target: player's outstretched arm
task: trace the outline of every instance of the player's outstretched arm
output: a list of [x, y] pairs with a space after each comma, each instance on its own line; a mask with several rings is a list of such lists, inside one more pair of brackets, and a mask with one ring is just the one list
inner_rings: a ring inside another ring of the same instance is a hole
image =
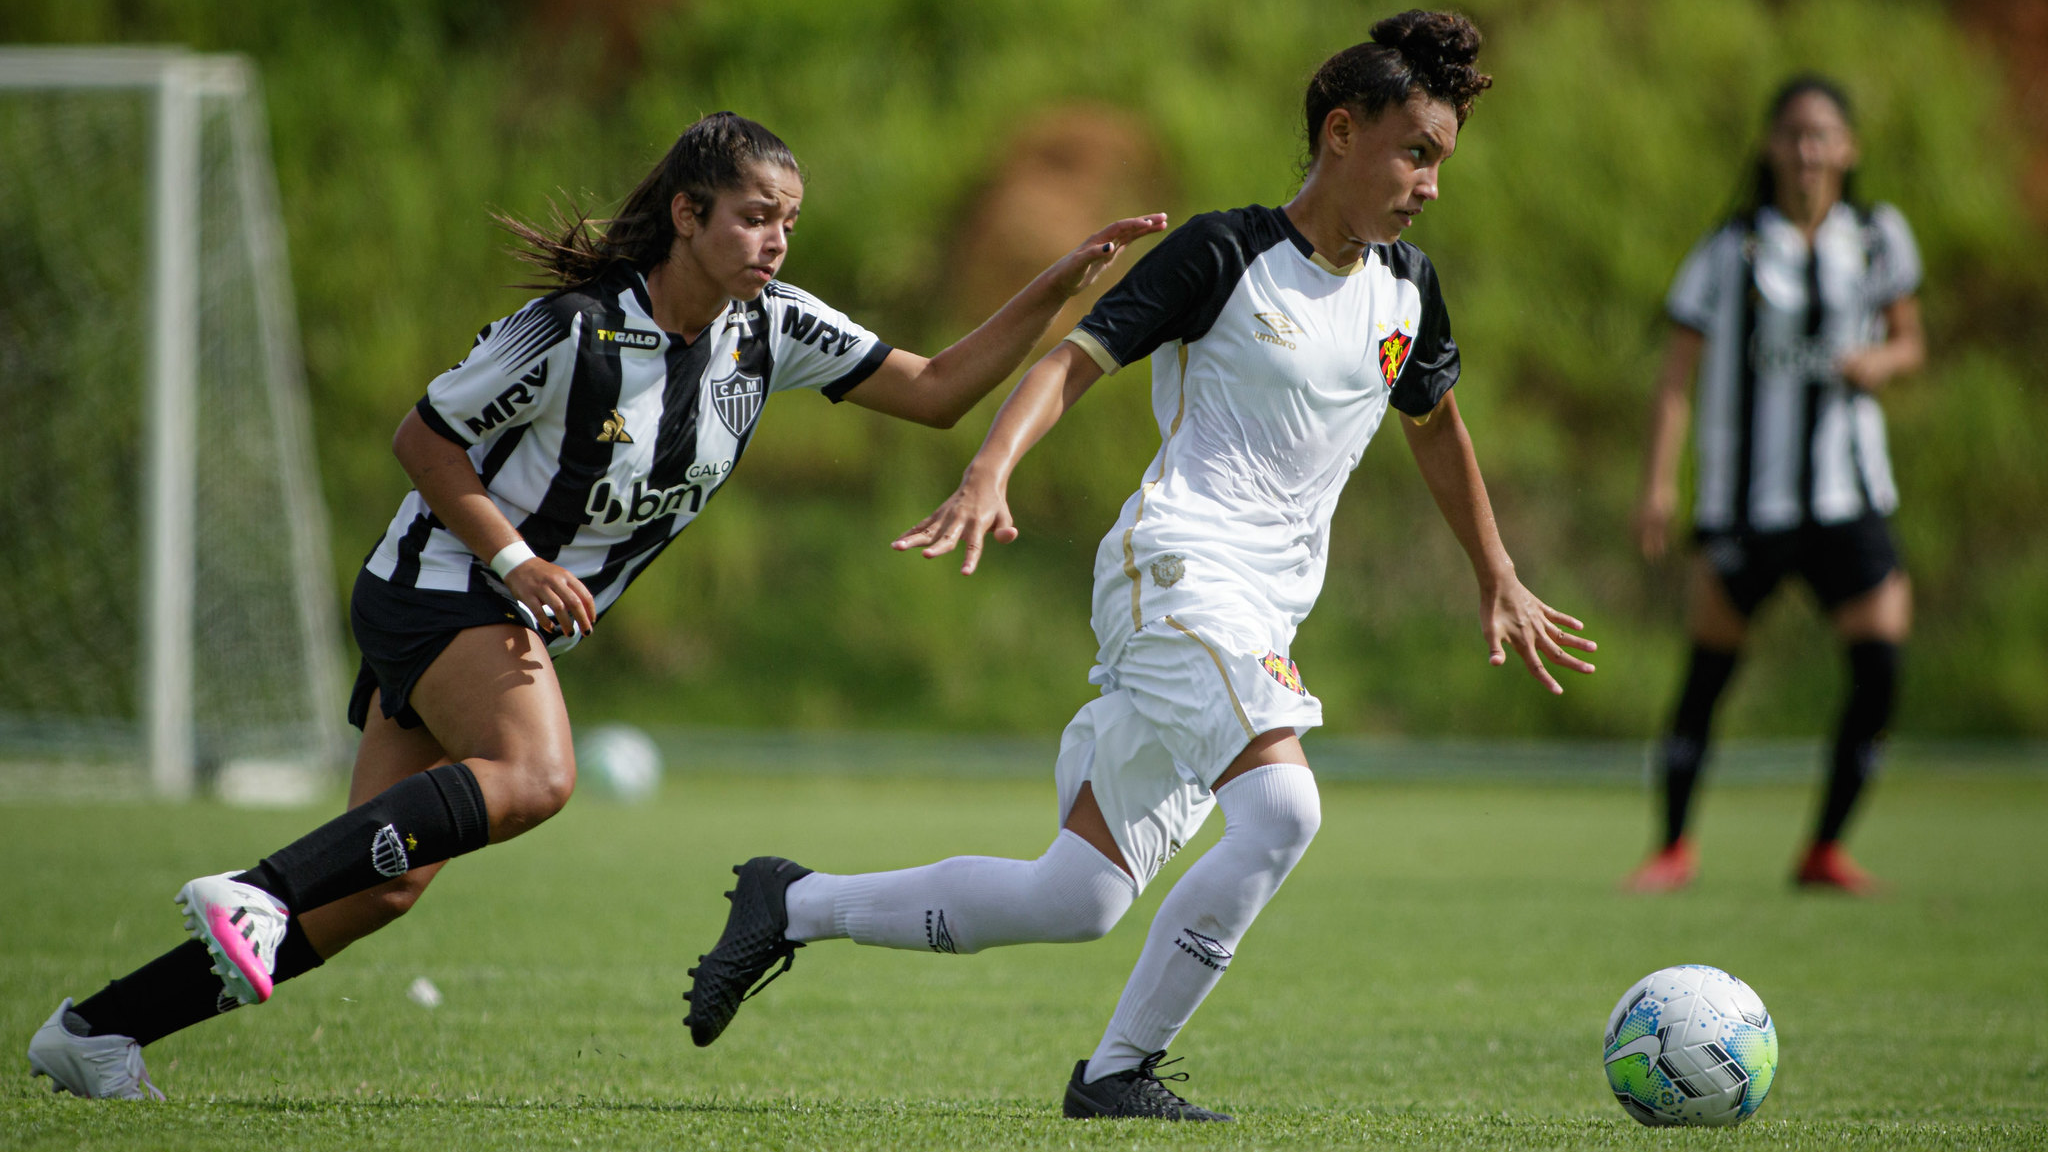
[[1648, 561], [1660, 560], [1668, 549], [1669, 532], [1678, 504], [1677, 472], [1690, 411], [1690, 390], [1704, 344], [1704, 335], [1688, 326], [1673, 325], [1652, 401], [1642, 485], [1632, 524], [1640, 551]]
[[[431, 511], [476, 555], [490, 561], [509, 545], [522, 541], [518, 531], [492, 500], [465, 450], [432, 430], [414, 410], [408, 412], [394, 436], [393, 451]], [[527, 552], [528, 558], [502, 575], [507, 588], [533, 612], [537, 620], [573, 621], [587, 635], [594, 631], [595, 600], [577, 576]]]
[[895, 348], [870, 377], [846, 394], [849, 401], [886, 414], [939, 428], [950, 428], [1015, 368], [1038, 342], [1065, 303], [1098, 278], [1132, 240], [1166, 229], [1167, 219], [1163, 213], [1118, 220], [1088, 238], [1083, 244], [1049, 267], [979, 327], [931, 359]]
[[969, 465], [959, 488], [933, 513], [892, 542], [898, 552], [920, 547], [923, 556], [932, 559], [963, 545], [962, 575], [972, 574], [979, 562], [986, 534], [1005, 544], [1019, 536], [1007, 504], [1007, 483], [1019, 461], [1103, 373], [1098, 364], [1078, 346], [1064, 340], [1030, 369], [1002, 406], [984, 442]]
[[1468, 434], [1452, 395], [1448, 394], [1423, 422], [1403, 418], [1402, 426], [1421, 473], [1438, 506], [1474, 566], [1480, 587], [1482, 627], [1492, 665], [1505, 664], [1505, 646], [1514, 648], [1534, 676], [1555, 694], [1563, 691], [1543, 660], [1588, 675], [1595, 667], [1564, 650], [1568, 647], [1589, 653], [1598, 649], [1593, 640], [1572, 634], [1585, 628], [1580, 621], [1543, 603], [1522, 586], [1502, 544]]

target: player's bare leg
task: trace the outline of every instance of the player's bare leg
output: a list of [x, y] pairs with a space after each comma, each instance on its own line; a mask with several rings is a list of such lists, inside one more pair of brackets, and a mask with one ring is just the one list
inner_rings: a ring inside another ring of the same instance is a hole
[[1664, 836], [1658, 849], [1621, 883], [1624, 890], [1642, 893], [1670, 892], [1690, 885], [1697, 872], [1697, 857], [1686, 831], [1691, 802], [1706, 753], [1713, 712], [1745, 646], [1750, 621], [1731, 600], [1722, 581], [1703, 555], [1694, 559], [1689, 588], [1688, 627], [1691, 644], [1686, 680], [1672, 724], [1659, 750], [1659, 773], [1664, 802]]
[[1870, 778], [1875, 774], [1884, 734], [1894, 703], [1900, 647], [1909, 636], [1912, 620], [1911, 584], [1905, 573], [1895, 570], [1868, 592], [1836, 607], [1830, 619], [1847, 649], [1850, 677], [1849, 690], [1831, 753], [1829, 780], [1814, 837], [1794, 875], [1800, 886], [1864, 895], [1880, 891], [1881, 884], [1847, 855], [1840, 842], [1844, 828]]

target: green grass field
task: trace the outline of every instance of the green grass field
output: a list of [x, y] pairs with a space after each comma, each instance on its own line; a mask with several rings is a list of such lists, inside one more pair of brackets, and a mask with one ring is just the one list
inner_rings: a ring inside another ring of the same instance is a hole
[[[28, 1077], [20, 1047], [62, 994], [81, 995], [179, 939], [171, 893], [193, 874], [244, 864], [307, 827], [310, 814], [138, 805], [0, 805], [0, 863], [15, 880], [0, 897], [0, 1035], [14, 1052], [0, 1097], [0, 1146], [11, 1148], [988, 1147], [1833, 1147], [1964, 1148], [2048, 1146], [2048, 776], [1918, 773], [1885, 780], [1857, 833], [1858, 854], [1896, 888], [1876, 902], [1793, 894], [1783, 882], [1813, 797], [1803, 786], [1722, 787], [1703, 801], [1703, 882], [1673, 899], [1622, 898], [1613, 884], [1645, 845], [1645, 801], [1628, 787], [1327, 782], [1323, 833], [1174, 1051], [1193, 1075], [1189, 1097], [1238, 1114], [1238, 1124], [1202, 1128], [1061, 1120], [1056, 1103], [1069, 1068], [1092, 1048], [1166, 884], [1221, 828], [1217, 820], [1107, 940], [951, 957], [816, 945], [709, 1050], [693, 1049], [681, 1024], [685, 969], [722, 923], [728, 864], [767, 851], [835, 871], [909, 865], [956, 852], [1035, 855], [1052, 831], [1049, 780], [679, 775], [652, 805], [625, 809], [584, 798], [536, 834], [453, 866], [412, 916], [255, 1008], [167, 1039], [147, 1052], [167, 1105], [59, 1099]], [[1603, 1086], [1598, 1037], [1614, 999], [1644, 972], [1679, 961], [1717, 964], [1753, 983], [1780, 1021], [1783, 1071], [1757, 1120], [1735, 1131], [1647, 1131], [1623, 1115]], [[446, 1003], [430, 1011], [405, 996], [417, 976], [436, 982]]]

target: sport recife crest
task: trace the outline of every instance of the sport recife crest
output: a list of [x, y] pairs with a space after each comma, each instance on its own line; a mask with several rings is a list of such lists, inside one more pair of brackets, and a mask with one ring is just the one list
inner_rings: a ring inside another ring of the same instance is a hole
[[1381, 340], [1378, 346], [1379, 365], [1384, 381], [1388, 387], [1392, 388], [1402, 369], [1412, 345], [1412, 337], [1397, 328]]

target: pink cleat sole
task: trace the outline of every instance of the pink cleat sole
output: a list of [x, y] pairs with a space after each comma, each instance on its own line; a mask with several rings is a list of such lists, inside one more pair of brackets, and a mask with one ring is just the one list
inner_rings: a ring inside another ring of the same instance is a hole
[[271, 997], [274, 987], [272, 977], [258, 957], [254, 949], [237, 927], [229, 910], [217, 905], [208, 905], [204, 911], [209, 931], [219, 951], [238, 971], [241, 976], [255, 992], [258, 1003], [265, 1002]]

